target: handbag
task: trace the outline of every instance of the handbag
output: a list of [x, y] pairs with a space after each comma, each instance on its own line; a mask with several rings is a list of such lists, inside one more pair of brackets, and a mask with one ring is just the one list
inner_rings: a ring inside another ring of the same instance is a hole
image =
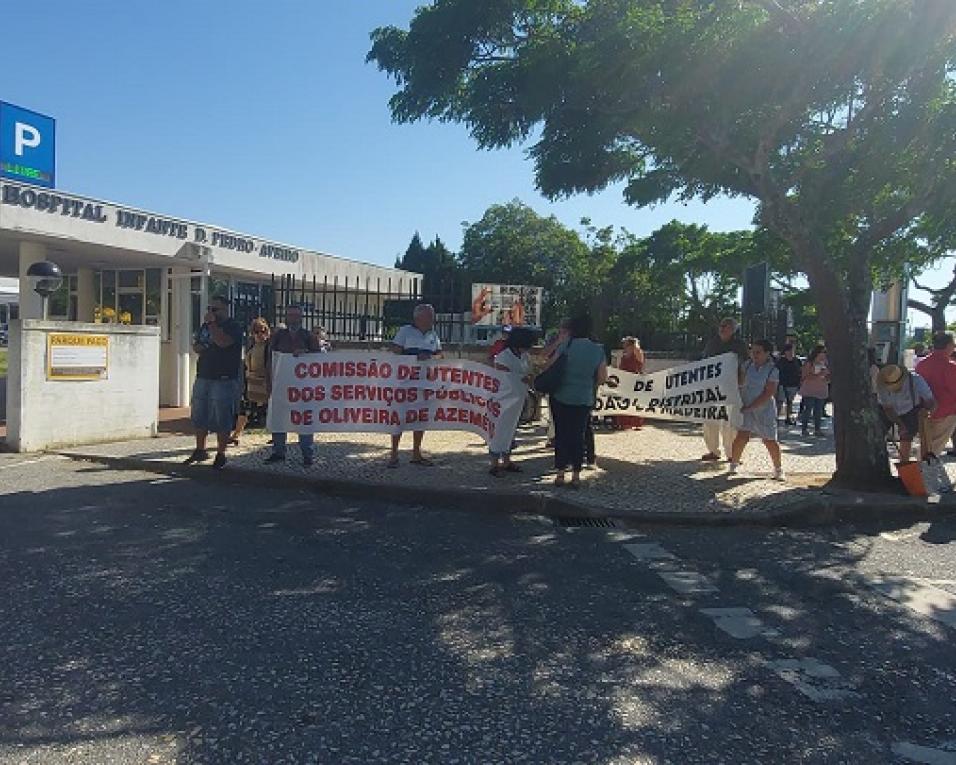
[[536, 376], [533, 383], [534, 390], [541, 394], [548, 395], [552, 394], [560, 387], [567, 362], [567, 352], [570, 347], [570, 340], [568, 345], [549, 367]]

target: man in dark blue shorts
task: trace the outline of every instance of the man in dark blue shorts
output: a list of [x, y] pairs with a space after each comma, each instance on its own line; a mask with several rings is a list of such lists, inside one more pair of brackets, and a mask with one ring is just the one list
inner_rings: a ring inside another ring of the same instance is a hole
[[193, 387], [191, 405], [191, 419], [196, 431], [196, 448], [187, 460], [186, 465], [207, 461], [210, 455], [206, 448], [206, 442], [209, 432], [217, 435], [217, 452], [212, 467], [222, 469], [226, 463], [225, 450], [237, 416], [240, 388], [239, 376], [242, 354], [242, 330], [239, 324], [229, 316], [229, 305], [226, 297], [216, 296], [211, 299], [205, 321], [194, 339], [194, 349], [198, 356], [197, 377]]

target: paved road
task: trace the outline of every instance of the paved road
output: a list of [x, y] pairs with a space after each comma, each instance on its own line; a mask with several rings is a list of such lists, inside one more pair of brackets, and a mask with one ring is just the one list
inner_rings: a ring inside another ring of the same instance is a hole
[[193, 482], [48, 458], [0, 457], [0, 751], [1, 763], [770, 763], [953, 763], [956, 752], [956, 523], [810, 532], [727, 529], [562, 529], [543, 519], [367, 503], [349, 503], [294, 491]]

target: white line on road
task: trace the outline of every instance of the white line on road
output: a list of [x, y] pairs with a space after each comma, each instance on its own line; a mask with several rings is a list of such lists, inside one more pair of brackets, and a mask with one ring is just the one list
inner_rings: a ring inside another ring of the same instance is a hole
[[628, 544], [624, 546], [633, 557], [640, 561], [665, 560], [676, 560], [676, 556], [666, 550], [657, 543], [643, 543], [639, 544]]
[[836, 701], [857, 695], [850, 685], [835, 668], [816, 659], [810, 657], [801, 659], [781, 659], [768, 661], [768, 665], [777, 675], [800, 691], [803, 695], [817, 703]]
[[658, 571], [658, 575], [669, 586], [680, 594], [687, 595], [719, 592], [717, 588], [702, 575], [694, 571], [684, 570], [686, 571]]
[[69, 458], [58, 455], [50, 455], [34, 459], [25, 460], [8, 465], [0, 466], [0, 470], [7, 470], [48, 461], [59, 460], [65, 460]]
[[948, 626], [956, 628], [956, 595], [931, 585], [925, 580], [902, 576], [882, 577], [866, 580], [868, 585], [882, 594], [898, 602], [914, 612], [940, 622]]
[[750, 639], [756, 637], [775, 637], [779, 636], [778, 630], [767, 627], [756, 615], [751, 609], [739, 607], [730, 607], [728, 608], [710, 608], [700, 609], [701, 613], [705, 614], [713, 619], [717, 627], [735, 639]]
[[908, 760], [926, 765], [956, 765], [956, 751], [937, 749], [918, 745], [908, 742], [898, 742], [892, 746], [893, 753]]

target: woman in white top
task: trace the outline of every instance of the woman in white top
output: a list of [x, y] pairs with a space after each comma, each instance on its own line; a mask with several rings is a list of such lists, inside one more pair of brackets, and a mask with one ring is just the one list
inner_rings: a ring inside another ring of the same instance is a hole
[[[494, 365], [497, 370], [508, 372], [514, 378], [515, 384], [527, 389], [531, 381], [531, 361], [529, 351], [533, 341], [533, 336], [529, 330], [516, 327], [508, 334], [506, 347], [495, 357]], [[514, 447], [513, 438], [510, 450], [501, 453], [491, 452], [491, 467], [490, 472], [492, 476], [499, 477], [503, 471], [514, 473], [521, 472], [521, 468], [511, 461], [511, 451]]]

